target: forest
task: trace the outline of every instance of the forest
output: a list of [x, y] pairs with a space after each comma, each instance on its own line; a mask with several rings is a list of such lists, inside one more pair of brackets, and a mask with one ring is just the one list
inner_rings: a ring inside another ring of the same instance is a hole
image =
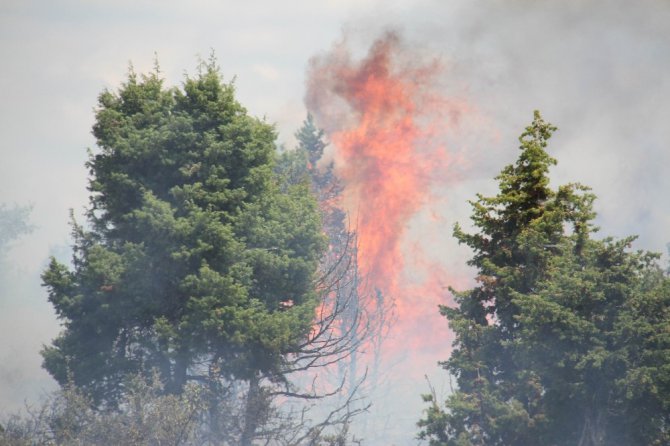
[[[389, 297], [366, 288], [365, 239], [342, 205], [343, 184], [333, 161], [323, 156], [330, 142], [311, 114], [296, 133], [297, 148], [280, 148], [274, 126], [249, 114], [236, 98], [235, 84], [224, 81], [215, 59], [208, 60], [180, 86], [167, 86], [158, 69], [145, 75], [131, 71], [117, 90], [99, 94], [93, 131], [97, 144], [87, 160], [90, 197], [84, 223], [71, 217], [72, 257], [68, 264], [52, 258], [41, 276], [42, 284], [63, 328], [60, 335], [42, 349], [43, 366], [61, 387], [42, 402], [0, 421], [0, 445], [366, 445], [356, 427], [376, 402], [366, 390], [380, 384], [379, 351], [394, 320]], [[434, 357], [454, 381], [450, 394], [443, 398], [428, 381], [423, 393], [424, 411], [416, 414], [416, 439], [432, 446], [537, 445], [670, 445], [670, 270], [656, 253], [635, 249], [635, 236], [615, 238], [600, 235], [594, 221], [595, 196], [587, 186], [576, 183], [550, 187], [550, 168], [556, 164], [548, 141], [557, 129], [536, 111], [520, 137], [516, 161], [499, 170], [496, 195], [477, 194], [471, 202], [471, 223], [444, 228], [472, 252], [467, 264], [476, 272], [472, 289], [443, 291], [454, 300], [437, 308], [454, 336], [438, 341], [451, 346]], [[29, 208], [0, 206], [0, 248], [30, 231]]]

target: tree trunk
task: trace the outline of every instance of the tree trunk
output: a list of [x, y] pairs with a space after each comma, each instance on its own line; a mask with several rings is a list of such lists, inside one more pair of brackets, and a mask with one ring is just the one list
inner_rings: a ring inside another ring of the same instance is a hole
[[249, 388], [246, 401], [244, 428], [240, 441], [240, 446], [252, 446], [253, 441], [258, 427], [261, 401], [259, 379], [256, 373], [249, 379]]
[[182, 393], [187, 380], [188, 358], [188, 354], [179, 352], [177, 355], [173, 368], [172, 378], [167, 389], [166, 389], [169, 393], [173, 394], [178, 395]]
[[579, 441], [578, 446], [605, 446], [605, 439], [604, 418], [601, 411], [590, 409], [586, 409], [584, 423]]
[[208, 374], [209, 402], [209, 410], [210, 428], [213, 438], [217, 441], [221, 439], [220, 416], [221, 418], [220, 407], [221, 391], [219, 379], [220, 377], [220, 369], [218, 364], [219, 358], [215, 356], [209, 366]]

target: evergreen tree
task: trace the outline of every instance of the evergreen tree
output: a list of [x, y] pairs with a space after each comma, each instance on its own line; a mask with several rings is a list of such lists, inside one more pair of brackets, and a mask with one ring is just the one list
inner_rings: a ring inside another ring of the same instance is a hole
[[32, 210], [30, 206], [17, 206], [9, 207], [5, 204], [0, 203], [0, 288], [1, 292], [0, 297], [4, 298], [9, 291], [15, 275], [11, 269], [11, 265], [7, 261], [7, 254], [14, 241], [29, 233], [33, 230], [33, 226], [29, 222], [30, 211]]
[[92, 394], [96, 401], [113, 405], [122, 391], [125, 375], [156, 368], [170, 393], [180, 393], [188, 381], [214, 382], [217, 378], [249, 382], [250, 401], [260, 379], [283, 380], [283, 366], [288, 356], [297, 349], [309, 333], [317, 300], [312, 281], [324, 246], [317, 206], [305, 183], [284, 188], [274, 172], [276, 135], [272, 126], [249, 116], [235, 98], [233, 85], [224, 83], [213, 61], [203, 66], [196, 77], [186, 79], [182, 88], [166, 88], [157, 72], [142, 77], [131, 72], [119, 91], [101, 93], [93, 131], [100, 149], [89, 161], [91, 196], [87, 228], [73, 223], [74, 255], [72, 268], [52, 260], [42, 277], [52, 303], [64, 326], [62, 334], [43, 350], [44, 367], [63, 385], [71, 372], [74, 383]]
[[22, 236], [32, 231], [32, 226], [28, 223], [31, 207], [27, 206], [19, 206], [15, 205], [10, 208], [5, 204], [0, 204], [0, 259], [12, 242]]
[[558, 248], [560, 254], [551, 259], [549, 276], [531, 293], [516, 295], [514, 302], [519, 308], [520, 333], [515, 342], [516, 352], [539, 379], [545, 423], [541, 438], [543, 444], [605, 446], [648, 445], [668, 444], [670, 440], [670, 334], [670, 280], [664, 276], [656, 262], [658, 255], [642, 252], [627, 252], [633, 237], [617, 241], [608, 239], [601, 241], [589, 240], [577, 251], [573, 237], [564, 239]]
[[[667, 282], [649, 254], [624, 251], [630, 241], [592, 241], [593, 197], [583, 186], [573, 184], [550, 190], [547, 169], [556, 162], [544, 150], [554, 130], [536, 111], [534, 121], [520, 137], [521, 153], [515, 165], [506, 166], [497, 178], [500, 191], [495, 197], [479, 197], [473, 204], [473, 223], [479, 232], [467, 235], [457, 224], [454, 235], [473, 249], [474, 255], [469, 264], [478, 269], [478, 287], [465, 292], [455, 292], [456, 307], [441, 307], [455, 335], [454, 350], [443, 366], [457, 378], [458, 388], [448, 399], [443, 410], [431, 394], [424, 397], [430, 404], [420, 425], [422, 438], [429, 439], [431, 445], [565, 445], [648, 444], [667, 435], [668, 378], [662, 362], [670, 359], [670, 339], [666, 336], [652, 336], [653, 330], [666, 331], [669, 324]], [[640, 345], [646, 353], [636, 352]]]

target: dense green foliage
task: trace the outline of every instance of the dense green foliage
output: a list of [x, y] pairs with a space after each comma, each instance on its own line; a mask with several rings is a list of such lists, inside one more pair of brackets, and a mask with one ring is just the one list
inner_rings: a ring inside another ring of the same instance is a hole
[[75, 384], [91, 394], [96, 401], [113, 405], [119, 398], [126, 374], [157, 369], [169, 392], [180, 393], [189, 380], [213, 382], [218, 378], [256, 382], [261, 378], [282, 381], [284, 363], [309, 333], [317, 300], [312, 282], [324, 246], [318, 210], [305, 182], [288, 185], [275, 174], [275, 132], [272, 126], [249, 116], [235, 99], [233, 85], [224, 83], [214, 63], [204, 65], [196, 77], [186, 79], [182, 88], [166, 88], [157, 72], [143, 77], [131, 73], [118, 92], [105, 91], [100, 95], [94, 131], [100, 151], [89, 160], [91, 197], [87, 228], [73, 223], [75, 257], [72, 269], [53, 260], [42, 277], [52, 303], [65, 328], [61, 335], [43, 351], [45, 368], [63, 385], [70, 372]]
[[433, 395], [424, 396], [429, 405], [419, 435], [434, 445], [661, 445], [670, 442], [670, 282], [657, 265], [655, 254], [628, 251], [632, 238], [619, 241], [591, 239], [594, 196], [581, 186], [572, 184], [553, 190], [549, 187], [548, 168], [556, 162], [544, 150], [555, 129], [536, 113], [534, 121], [520, 137], [521, 153], [516, 163], [505, 167], [498, 177], [499, 191], [495, 197], [480, 196], [472, 203], [475, 234], [466, 234], [457, 224], [454, 235], [475, 252], [469, 263], [478, 270], [477, 287], [466, 292], [454, 292], [457, 306], [441, 308], [455, 334], [454, 350], [443, 366], [456, 378], [458, 387], [441, 408]]

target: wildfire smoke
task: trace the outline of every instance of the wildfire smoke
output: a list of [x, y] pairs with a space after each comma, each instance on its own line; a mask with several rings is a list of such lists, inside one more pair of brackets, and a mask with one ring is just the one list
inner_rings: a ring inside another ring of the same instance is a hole
[[[388, 32], [372, 44], [367, 55], [360, 61], [353, 60], [345, 39], [326, 54], [312, 59], [309, 66], [306, 105], [330, 138], [337, 175], [345, 185], [340, 204], [351, 215], [358, 239], [358, 264], [364, 277], [367, 291], [376, 290], [394, 299], [397, 319], [391, 331], [389, 350], [392, 354], [415, 348], [420, 344], [426, 347], [426, 333], [443, 345], [447, 330], [445, 321], [438, 316], [436, 304], [445, 302], [447, 275], [440, 265], [427, 259], [422, 249], [406, 249], [410, 220], [436, 200], [434, 190], [449, 181], [449, 169], [459, 159], [450, 153], [445, 143], [447, 134], [458, 126], [459, 119], [470, 110], [465, 101], [445, 98], [437, 86], [444, 72], [444, 65], [437, 59], [426, 60], [407, 47], [396, 33]], [[422, 283], [406, 280], [408, 268], [421, 269]]]

